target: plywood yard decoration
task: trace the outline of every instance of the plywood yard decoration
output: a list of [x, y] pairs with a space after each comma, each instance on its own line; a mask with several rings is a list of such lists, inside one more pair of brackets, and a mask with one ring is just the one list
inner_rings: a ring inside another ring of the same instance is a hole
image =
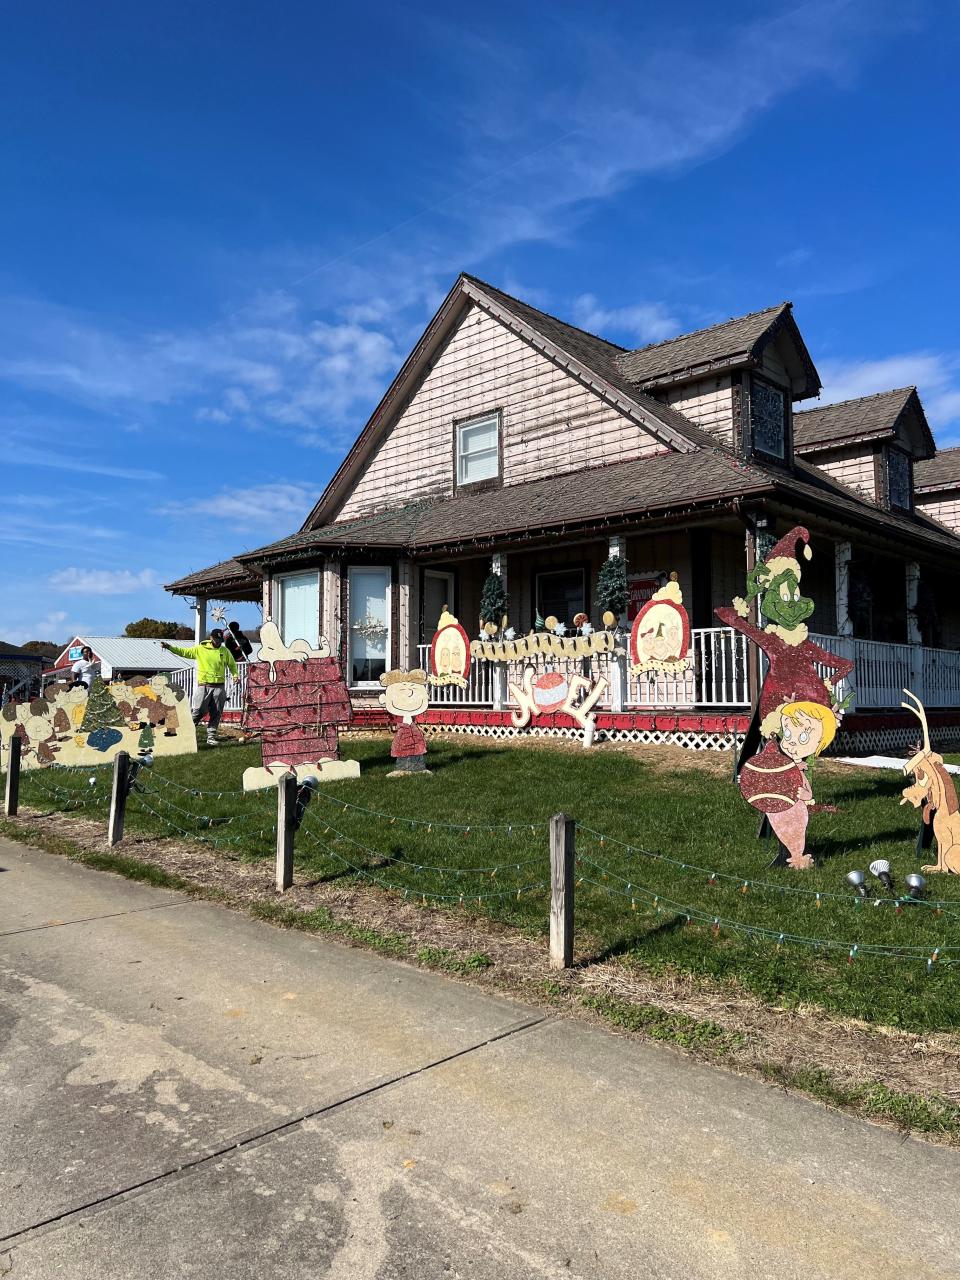
[[509, 693], [515, 706], [511, 713], [511, 723], [518, 728], [526, 727], [533, 720], [544, 715], [567, 714], [584, 730], [584, 745], [590, 745], [594, 738], [596, 723], [594, 709], [606, 690], [608, 682], [605, 676], [593, 680], [581, 674], [572, 674], [559, 670], [540, 671], [532, 665], [526, 665], [520, 683], [509, 682]]
[[681, 676], [693, 666], [690, 651], [690, 625], [676, 573], [672, 573], [668, 582], [653, 594], [638, 612], [631, 627], [630, 646], [631, 672], [637, 675], [662, 675]]
[[470, 642], [465, 630], [445, 606], [439, 620], [431, 643], [429, 684], [436, 686], [452, 685], [462, 689], [467, 687], [471, 661]]
[[262, 767], [245, 769], [242, 782], [246, 791], [274, 785], [278, 775], [294, 769], [299, 779], [310, 777], [326, 780], [359, 776], [359, 762], [340, 760], [338, 727], [353, 720], [348, 691], [339, 665], [323, 638], [316, 647], [301, 638], [285, 645], [274, 622], [266, 622], [261, 629], [259, 660], [247, 663], [247, 688], [243, 722], [244, 731], [261, 739]]
[[918, 717], [922, 728], [923, 740], [913, 755], [904, 766], [904, 773], [914, 777], [914, 782], [902, 791], [901, 804], [910, 804], [920, 809], [923, 823], [931, 826], [937, 846], [937, 860], [935, 864], [923, 866], [922, 871], [960, 874], [960, 804], [953, 779], [944, 766], [944, 758], [932, 750], [925, 709], [916, 695], [905, 689], [904, 693], [911, 702], [902, 702], [901, 706]]
[[401, 720], [391, 746], [391, 755], [397, 767], [387, 776], [394, 777], [429, 774], [426, 764], [427, 743], [423, 732], [415, 723], [416, 718], [427, 710], [429, 698], [426, 673], [418, 669], [413, 671], [393, 670], [380, 675], [380, 682], [385, 688], [379, 696], [379, 701], [389, 714]]
[[148, 754], [156, 756], [196, 753], [196, 733], [184, 692], [171, 686], [165, 676], [159, 675], [140, 681], [106, 683], [96, 677], [89, 688], [51, 685], [44, 696], [22, 704], [7, 703], [0, 717], [0, 756], [5, 755], [11, 737], [20, 737], [22, 769], [40, 768], [51, 765], [76, 766], [103, 764], [123, 750], [134, 756]]
[[[742, 766], [739, 781], [743, 797], [767, 819], [782, 848], [775, 863], [803, 870], [815, 865], [805, 848], [809, 812], [815, 807], [807, 772], [808, 762], [823, 752], [833, 741], [848, 700], [837, 697], [837, 685], [852, 674], [853, 663], [821, 648], [808, 638], [807, 621], [813, 613], [814, 602], [800, 593], [802, 569], [796, 550], [801, 547], [804, 559], [810, 559], [809, 532], [798, 526], [780, 540], [748, 575], [746, 597], [715, 611], [720, 621], [747, 636], [767, 656], [768, 666], [755, 715], [760, 737], [768, 742]], [[750, 605], [756, 600], [766, 625], [763, 629], [749, 621]]]

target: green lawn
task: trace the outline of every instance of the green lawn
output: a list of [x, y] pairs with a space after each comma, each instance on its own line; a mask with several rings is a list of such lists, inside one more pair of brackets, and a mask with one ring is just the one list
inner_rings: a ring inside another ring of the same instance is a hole
[[[945, 902], [944, 909], [858, 902], [846, 887], [845, 872], [879, 857], [889, 858], [898, 889], [909, 871], [916, 870], [917, 811], [899, 806], [900, 775], [824, 765], [813, 776], [817, 800], [841, 805], [840, 813], [813, 815], [808, 844], [823, 866], [807, 874], [766, 868], [774, 847], [756, 842], [756, 820], [726, 774], [716, 775], [692, 752], [687, 767], [662, 772], [650, 758], [604, 746], [588, 752], [434, 738], [430, 744], [431, 778], [390, 780], [389, 739], [348, 741], [344, 753], [361, 761], [361, 780], [327, 785], [312, 801], [297, 839], [297, 864], [317, 881], [362, 875], [414, 898], [491, 916], [533, 933], [546, 934], [549, 870], [546, 823], [560, 810], [578, 819], [577, 956], [612, 955], [650, 970], [681, 969], [738, 985], [772, 1002], [820, 1004], [842, 1013], [918, 1031], [960, 1026], [960, 958], [960, 877], [928, 876], [928, 892]], [[273, 857], [276, 796], [271, 792], [237, 795], [243, 768], [258, 761], [258, 748], [225, 746], [196, 756], [157, 760], [127, 808], [129, 828], [201, 838], [238, 857]], [[105, 814], [109, 790], [109, 770], [22, 776], [22, 801], [56, 808], [74, 804]], [[890, 948], [883, 956], [848, 952], [853, 946]], [[773, 936], [744, 936], [736, 925], [768, 931]], [[686, 867], [647, 856], [638, 850], [666, 855]], [[927, 958], [938, 948], [944, 953], [928, 971]]]

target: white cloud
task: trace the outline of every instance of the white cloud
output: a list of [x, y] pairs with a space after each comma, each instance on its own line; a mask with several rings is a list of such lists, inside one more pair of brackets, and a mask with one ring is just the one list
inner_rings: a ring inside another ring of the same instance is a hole
[[226, 521], [237, 527], [253, 524], [283, 523], [286, 530], [291, 521], [303, 522], [319, 496], [319, 490], [292, 483], [269, 483], [258, 486], [226, 489], [217, 494], [186, 502], [172, 502], [157, 509], [158, 514], [176, 517], [203, 518]]
[[[115, 539], [121, 536], [117, 529], [85, 523], [40, 518], [19, 513], [15, 520], [0, 524], [0, 544], [41, 546], [68, 550], [93, 540]], [[32, 503], [23, 505], [45, 505]]]
[[67, 594], [78, 594], [102, 596], [131, 594], [138, 591], [156, 587], [159, 582], [157, 573], [151, 569], [145, 569], [135, 573], [129, 570], [95, 570], [69, 567], [50, 575], [49, 587]]
[[118, 467], [93, 461], [86, 461], [69, 455], [43, 451], [24, 444], [15, 438], [5, 456], [5, 465], [19, 465], [53, 469], [82, 474], [86, 474], [133, 481], [156, 481], [164, 479], [164, 474], [153, 470]]
[[51, 641], [55, 643], [64, 643], [79, 631], [65, 626], [68, 615], [65, 611], [51, 611], [46, 614], [28, 622], [16, 620], [5, 626], [3, 636], [9, 643], [21, 645], [31, 640]]
[[[919, 351], [870, 360], [817, 360], [817, 366], [825, 385], [819, 403], [830, 403], [865, 396], [895, 388], [913, 385], [917, 387], [931, 427], [951, 432], [951, 440], [960, 428], [960, 354], [928, 351]], [[805, 402], [802, 407], [813, 407], [813, 402]]]
[[628, 336], [640, 343], [654, 343], [676, 335], [683, 327], [667, 306], [658, 302], [649, 302], [614, 308], [605, 308], [593, 294], [583, 294], [573, 301], [573, 317], [579, 326], [599, 336], [614, 340], [619, 336]]

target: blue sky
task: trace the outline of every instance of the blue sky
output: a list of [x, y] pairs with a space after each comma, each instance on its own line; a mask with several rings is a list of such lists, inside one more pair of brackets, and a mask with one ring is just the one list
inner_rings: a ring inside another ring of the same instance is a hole
[[625, 345], [640, 345], [789, 298], [832, 400], [917, 382], [940, 444], [960, 443], [960, 341], [956, 326], [958, 185], [955, 68], [960, 12], [952, 3], [662, 4], [488, 4], [462, 18], [448, 5], [186, 4], [105, 3], [92, 6], [54, 3], [7, 9], [0, 46], [0, 172], [0, 435], [5, 463], [0, 501], [1, 637], [14, 641], [114, 633], [142, 614], [191, 620], [186, 605], [162, 592], [162, 582], [295, 530], [461, 268]]

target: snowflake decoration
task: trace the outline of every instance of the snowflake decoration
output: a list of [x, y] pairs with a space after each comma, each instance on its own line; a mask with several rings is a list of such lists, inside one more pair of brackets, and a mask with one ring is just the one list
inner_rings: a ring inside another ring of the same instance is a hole
[[568, 629], [565, 623], [559, 621], [554, 628], [554, 633], [560, 636], [565, 635]]
[[211, 612], [213, 620], [218, 623], [224, 623], [226, 616], [226, 606], [221, 605], [213, 608]]

